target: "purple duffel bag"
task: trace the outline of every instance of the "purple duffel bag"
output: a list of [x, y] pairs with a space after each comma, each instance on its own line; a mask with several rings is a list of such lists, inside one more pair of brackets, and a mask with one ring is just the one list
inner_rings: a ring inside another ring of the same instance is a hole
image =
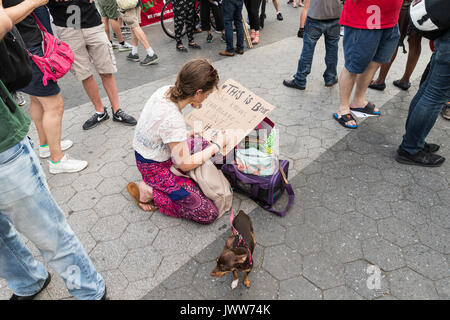
[[[221, 169], [225, 176], [229, 181], [233, 190], [247, 196], [253, 200], [264, 209], [283, 217], [287, 212], [293, 203], [295, 196], [293, 189], [287, 180], [287, 176], [289, 165], [289, 161], [280, 159], [279, 164], [280, 169], [274, 174], [270, 176], [259, 176], [243, 173], [237, 169], [236, 165], [232, 164], [224, 164]], [[289, 197], [288, 203], [283, 211], [278, 211], [272, 208], [279, 199], [285, 190]]]

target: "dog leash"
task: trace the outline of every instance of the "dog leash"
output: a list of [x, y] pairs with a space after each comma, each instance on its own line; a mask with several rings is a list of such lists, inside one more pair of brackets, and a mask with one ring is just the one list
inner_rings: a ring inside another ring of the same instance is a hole
[[231, 208], [230, 217], [230, 222], [232, 229], [234, 235], [238, 237], [239, 240], [237, 246], [238, 248], [240, 244], [243, 243], [244, 247], [248, 250], [250, 267], [251, 265], [252, 267], [252, 255], [251, 251], [248, 246], [241, 234], [240, 234], [234, 226], [233, 224], [234, 218], [233, 212], [233, 208]]

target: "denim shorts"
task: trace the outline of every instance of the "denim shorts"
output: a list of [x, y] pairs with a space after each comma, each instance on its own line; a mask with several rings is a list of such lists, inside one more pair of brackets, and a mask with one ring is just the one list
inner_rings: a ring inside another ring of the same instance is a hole
[[[46, 97], [55, 95], [59, 93], [60, 89], [57, 83], [52, 80], [48, 80], [47, 85], [48, 86], [44, 86], [43, 81], [43, 74], [41, 70], [37, 66], [30, 57], [32, 68], [32, 79], [30, 83], [25, 87], [19, 90], [17, 90], [33, 96], [42, 97]], [[43, 56], [42, 46], [40, 45], [28, 49], [29, 52], [34, 55]]]
[[371, 30], [367, 29], [361, 29], [345, 26], [343, 44], [344, 49], [345, 65], [346, 69], [350, 72], [356, 74], [364, 73], [370, 62], [374, 61], [380, 63], [385, 63], [390, 62], [394, 52], [398, 45], [400, 36], [398, 25], [394, 26], [395, 27], [384, 29], [375, 29]]

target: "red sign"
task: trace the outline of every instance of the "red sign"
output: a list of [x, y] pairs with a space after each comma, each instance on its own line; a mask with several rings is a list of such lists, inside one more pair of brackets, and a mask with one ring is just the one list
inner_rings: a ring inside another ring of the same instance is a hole
[[[164, 0], [141, 0], [141, 26], [149, 25], [155, 23], [159, 23], [162, 9], [165, 3]], [[173, 12], [172, 5], [168, 5], [164, 13], [164, 19], [169, 19], [173, 17]]]

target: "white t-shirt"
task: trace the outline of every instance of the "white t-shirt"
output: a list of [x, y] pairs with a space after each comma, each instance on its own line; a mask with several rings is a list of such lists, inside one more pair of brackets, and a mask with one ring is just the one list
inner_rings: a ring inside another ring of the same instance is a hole
[[133, 142], [134, 149], [142, 156], [147, 159], [162, 162], [170, 159], [171, 153], [168, 143], [177, 142], [181, 142], [187, 140], [187, 131], [186, 124], [183, 117], [176, 104], [169, 100], [165, 95], [168, 90], [171, 86], [166, 86], [157, 90], [150, 98], [145, 105], [142, 111], [135, 130], [135, 134]]

